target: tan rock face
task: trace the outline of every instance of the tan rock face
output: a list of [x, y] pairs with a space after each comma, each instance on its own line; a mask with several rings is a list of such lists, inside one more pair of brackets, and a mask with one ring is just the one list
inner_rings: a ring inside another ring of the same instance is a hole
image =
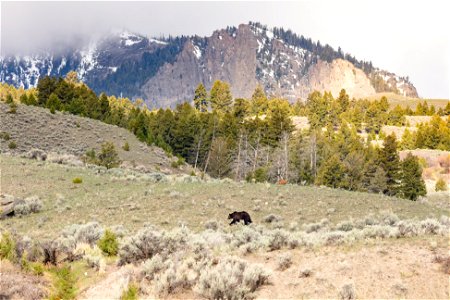
[[321, 91], [319, 92], [330, 91], [335, 96], [339, 95], [340, 89], [345, 89], [348, 94], [352, 97], [359, 98], [363, 98], [374, 94], [375, 90], [371, 84], [369, 79], [363, 71], [355, 67], [349, 62], [341, 59], [337, 59], [329, 63], [321, 61], [311, 67], [308, 72], [308, 77], [309, 87], [311, 91], [316, 90]]

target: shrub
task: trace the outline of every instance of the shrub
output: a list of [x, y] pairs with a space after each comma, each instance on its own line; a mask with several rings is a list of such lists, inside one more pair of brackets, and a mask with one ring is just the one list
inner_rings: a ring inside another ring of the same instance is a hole
[[12, 141], [8, 144], [8, 148], [11, 149], [16, 149], [17, 147], [17, 146], [16, 142]]
[[118, 242], [116, 236], [112, 231], [108, 230], [106, 230], [102, 238], [98, 241], [97, 245], [103, 252], [104, 253], [109, 256], [113, 256], [117, 255], [118, 249]]
[[171, 167], [174, 168], [179, 168], [180, 166], [185, 164], [185, 161], [183, 157], [179, 156], [178, 155], [178, 159], [176, 161], [172, 161], [171, 163]]
[[130, 283], [132, 284], [129, 284], [127, 289], [123, 291], [123, 292], [120, 298], [122, 300], [136, 300], [138, 299], [138, 295], [139, 289], [138, 285], [134, 283]]
[[45, 161], [47, 158], [47, 154], [45, 151], [38, 149], [33, 149], [29, 151], [28, 152], [26, 155], [27, 158], [32, 159], [43, 161]]
[[266, 168], [259, 168], [252, 172], [248, 173], [246, 177], [246, 181], [249, 182], [253, 182], [251, 181], [258, 182], [266, 182], [268, 179], [268, 173]]
[[421, 222], [420, 225], [425, 234], [438, 234], [441, 227], [440, 223], [437, 220], [433, 219], [426, 219]]
[[441, 178], [439, 178], [436, 182], [435, 187], [435, 191], [446, 191], [448, 190], [447, 183]]
[[123, 150], [125, 151], [129, 151], [130, 149], [129, 143], [127, 142], [125, 142], [125, 143], [122, 147]]
[[18, 216], [24, 216], [30, 214], [31, 212], [30, 208], [28, 204], [24, 202], [17, 204], [14, 207], [14, 214]]
[[17, 104], [15, 102], [11, 102], [9, 105], [9, 109], [8, 113], [12, 114], [16, 114], [17, 112]]
[[268, 283], [269, 275], [260, 265], [251, 265], [244, 261], [233, 257], [229, 257], [221, 260], [217, 265], [210, 265], [203, 269], [197, 283], [194, 288], [195, 291], [202, 296], [211, 299], [245, 299], [252, 298], [252, 293], [255, 292], [258, 287]]
[[205, 226], [205, 229], [209, 229], [215, 231], [217, 231], [218, 227], [218, 225], [217, 221], [213, 220], [210, 220], [206, 222], [204, 226]]
[[270, 214], [265, 217], [264, 217], [263, 221], [266, 223], [280, 222], [282, 219], [282, 217], [277, 215], [271, 214]]
[[266, 247], [267, 245], [269, 251], [278, 250], [287, 245], [289, 233], [284, 230], [280, 229], [276, 229], [272, 231], [271, 231], [265, 236], [266, 242]]
[[83, 182], [82, 178], [78, 177], [74, 177], [76, 178], [73, 178], [72, 182], [75, 184], [81, 184]]
[[344, 221], [340, 223], [339, 222], [336, 226], [336, 229], [340, 231], [346, 231], [344, 232], [350, 231], [352, 230], [354, 225], [352, 221]]
[[119, 265], [135, 262], [151, 258], [158, 253], [162, 255], [167, 255], [185, 247], [186, 241], [186, 232], [182, 231], [175, 231], [167, 233], [161, 233], [150, 226], [142, 229], [137, 232], [136, 235], [129, 238], [124, 241], [119, 251]]
[[166, 268], [166, 266], [162, 258], [159, 254], [156, 254], [150, 259], [146, 261], [143, 265], [142, 269], [142, 273], [148, 280], [152, 280], [155, 276], [158, 273]]
[[95, 255], [87, 254], [82, 258], [84, 258], [88, 266], [89, 267], [94, 269], [97, 271], [101, 270], [100, 269], [101, 261], [101, 257]]
[[98, 162], [97, 164], [105, 167], [108, 169], [116, 167], [118, 167], [120, 163], [119, 157], [117, 152], [115, 149], [114, 144], [110, 142], [105, 142], [107, 143], [102, 144], [101, 152], [99, 153], [97, 158]]
[[156, 294], [163, 297], [173, 293], [181, 289], [190, 288], [192, 285], [192, 281], [188, 279], [187, 273], [188, 273], [186, 266], [175, 263], [170, 262], [168, 267], [162, 273], [158, 274], [155, 278], [155, 290]]
[[63, 237], [72, 237], [76, 242], [83, 243], [87, 243], [93, 245], [100, 239], [103, 234], [103, 230], [100, 225], [96, 222], [91, 222], [84, 224], [74, 224], [69, 226], [64, 229], [62, 233]]
[[42, 276], [44, 273], [45, 269], [43, 264], [38, 262], [34, 262], [36, 263], [31, 263], [31, 270], [34, 275], [38, 276]]
[[353, 284], [346, 284], [342, 286], [340, 291], [339, 294], [339, 298], [343, 300], [348, 300], [355, 299], [355, 293], [354, 289]]
[[303, 278], [310, 277], [312, 274], [312, 270], [308, 268], [304, 268], [300, 270], [299, 277]]
[[0, 139], [3, 139], [5, 141], [9, 141], [10, 139], [10, 134], [7, 132], [1, 132], [0, 135]]
[[292, 257], [290, 254], [286, 253], [277, 257], [277, 269], [282, 271], [288, 269], [292, 264]]
[[76, 278], [67, 264], [55, 270], [55, 274], [54, 291], [50, 298], [51, 299], [74, 299], [76, 296], [76, 288], [75, 286], [76, 282]]
[[16, 244], [14, 240], [9, 232], [3, 232], [1, 236], [0, 245], [0, 258], [9, 260], [13, 262], [16, 260], [16, 254], [15, 252]]
[[38, 196], [33, 196], [25, 198], [25, 202], [29, 207], [30, 212], [33, 213], [37, 213], [41, 211], [43, 207], [43, 203], [42, 202]]

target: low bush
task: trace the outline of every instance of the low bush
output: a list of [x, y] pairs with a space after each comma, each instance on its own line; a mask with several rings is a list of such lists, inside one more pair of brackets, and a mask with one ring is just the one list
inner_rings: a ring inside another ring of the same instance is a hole
[[135, 262], [151, 258], [158, 253], [162, 255], [167, 255], [185, 247], [187, 240], [187, 233], [182, 231], [161, 232], [150, 226], [144, 228], [137, 232], [135, 236], [130, 237], [123, 241], [123, 243], [119, 251], [119, 265]]
[[194, 289], [198, 294], [209, 299], [245, 299], [252, 298], [254, 292], [261, 286], [268, 283], [269, 279], [269, 274], [259, 265], [250, 264], [245, 261], [232, 257], [222, 259], [218, 264], [208, 266], [202, 271]]
[[0, 132], [0, 139], [3, 139], [5, 141], [9, 141], [10, 139], [11, 138], [9, 133], [7, 132]]
[[109, 256], [113, 256], [117, 255], [119, 245], [116, 236], [112, 231], [108, 230], [106, 230], [102, 238], [98, 241], [97, 246], [101, 249], [103, 253]]
[[128, 142], [125, 142], [125, 143], [122, 147], [123, 150], [126, 151], [130, 151], [130, 147]]
[[43, 264], [38, 262], [33, 262], [35, 263], [31, 263], [31, 270], [34, 275], [38, 276], [42, 276], [44, 274], [45, 270], [44, 266]]
[[277, 215], [271, 214], [268, 215], [263, 218], [263, 221], [266, 223], [271, 223], [278, 222], [282, 221], [282, 217]]
[[75, 299], [76, 295], [76, 286], [75, 288], [76, 281], [76, 277], [72, 272], [70, 266], [66, 265], [55, 269], [54, 273], [55, 277], [54, 286], [54, 292], [50, 295], [50, 299]]
[[3, 232], [1, 236], [0, 245], [0, 259], [6, 259], [12, 262], [16, 261], [16, 253], [15, 251], [16, 247], [16, 243], [15, 241], [9, 232]]
[[62, 237], [71, 237], [78, 243], [87, 243], [93, 245], [101, 238], [104, 232], [99, 223], [95, 222], [90, 222], [85, 224], [73, 224], [65, 228], [62, 233]]
[[73, 178], [72, 182], [75, 184], [81, 184], [83, 182], [82, 178], [78, 177], [74, 177], [76, 178]]
[[447, 183], [443, 180], [445, 179], [439, 178], [436, 182], [435, 187], [435, 191], [446, 191], [448, 190]]
[[353, 284], [346, 284], [342, 286], [340, 291], [339, 294], [339, 298], [343, 300], [348, 300], [355, 299], [356, 297]]
[[124, 290], [120, 298], [122, 300], [137, 300], [138, 298], [139, 287], [138, 286], [136, 283], [132, 283], [130, 284], [129, 284], [126, 290]]
[[283, 254], [278, 256], [277, 259], [277, 269], [281, 271], [288, 269], [292, 264], [292, 257], [289, 253], [285, 253]]
[[40, 149], [33, 149], [29, 151], [28, 151], [26, 155], [27, 158], [29, 159], [33, 159], [41, 161], [45, 161], [47, 158], [47, 153], [44, 151]]
[[11, 141], [10, 143], [9, 141], [8, 148], [11, 149], [16, 149], [17, 147], [17, 145], [15, 141]]

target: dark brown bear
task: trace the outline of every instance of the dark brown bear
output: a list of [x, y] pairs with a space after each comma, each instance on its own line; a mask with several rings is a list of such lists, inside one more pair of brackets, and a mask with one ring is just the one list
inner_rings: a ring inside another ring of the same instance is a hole
[[239, 220], [243, 220], [245, 225], [252, 223], [252, 221], [249, 214], [245, 211], [237, 212], [236, 211], [230, 214], [229, 213], [228, 219], [233, 219], [233, 221], [228, 225], [232, 225], [237, 223], [241, 221]]

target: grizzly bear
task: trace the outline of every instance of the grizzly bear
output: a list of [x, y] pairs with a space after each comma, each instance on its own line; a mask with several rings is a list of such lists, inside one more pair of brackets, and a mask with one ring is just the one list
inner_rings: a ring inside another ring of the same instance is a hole
[[237, 223], [241, 221], [239, 220], [243, 220], [245, 225], [252, 223], [252, 221], [249, 214], [245, 211], [237, 212], [236, 211], [230, 214], [229, 213], [228, 219], [233, 219], [231, 223], [228, 225], [232, 225]]

